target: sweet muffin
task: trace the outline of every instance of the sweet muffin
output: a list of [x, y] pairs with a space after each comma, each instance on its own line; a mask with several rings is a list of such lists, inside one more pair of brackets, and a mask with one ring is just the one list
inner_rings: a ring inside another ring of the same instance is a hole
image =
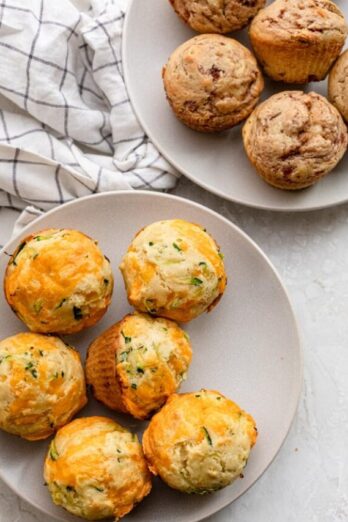
[[264, 85], [262, 75], [253, 56], [248, 49], [235, 40], [223, 36], [207, 34], [195, 37], [184, 43], [175, 50], [163, 70], [163, 81], [168, 100], [175, 114], [181, 121], [192, 129], [204, 132], [222, 131], [236, 125], [248, 116], [256, 104]]
[[308, 94], [300, 91], [285, 91], [271, 97], [257, 107], [247, 121], [243, 129], [244, 146], [248, 157], [260, 176], [267, 182], [277, 188], [293, 190], [305, 188], [313, 184], [333, 169], [344, 155], [347, 147], [347, 131], [344, 123], [339, 113], [324, 97], [312, 92]]
[[114, 516], [117, 520], [131, 511], [151, 490], [151, 481], [149, 472], [146, 465], [141, 446], [136, 436], [112, 420], [104, 417], [91, 417], [77, 419], [59, 430], [51, 444], [44, 465], [44, 478], [54, 503], [63, 507], [71, 513], [80, 517], [90, 520], [97, 520]]
[[181, 322], [188, 322], [204, 312], [212, 309], [216, 304], [224, 292], [227, 280], [224, 268], [223, 257], [218, 246], [214, 240], [203, 227], [180, 219], [174, 219], [156, 222], [147, 226], [139, 232], [133, 240], [121, 262], [120, 268], [125, 282], [129, 303], [137, 309], [151, 314], [166, 317]]
[[265, 4], [265, 0], [213, 0], [202, 0], [198, 2], [195, 0], [170, 0], [170, 1], [176, 12], [192, 29], [200, 33], [218, 33], [222, 34], [241, 29], [246, 26], [257, 13]]
[[113, 287], [113, 278], [109, 261], [103, 254], [95, 241], [79, 231], [64, 229], [49, 229], [31, 235], [23, 239], [9, 260], [5, 276], [4, 287], [7, 301], [19, 318], [34, 332], [68, 334], [78, 332], [87, 327], [95, 324], [103, 315], [110, 304]]
[[79, 355], [73, 348], [56, 337], [30, 333], [21, 333], [0, 341], [0, 428], [28, 440], [36, 440], [48, 438], [55, 430], [68, 422], [87, 402], [84, 374]]
[[251, 448], [256, 443], [257, 433], [254, 419], [233, 402], [216, 391], [201, 390], [200, 392], [171, 396], [162, 410], [153, 417], [143, 436], [143, 449], [152, 473], [161, 477], [170, 487], [184, 492], [201, 494], [218, 490], [227, 486], [240, 476], [248, 460]]
[[135, 313], [126, 317], [99, 336], [89, 347], [86, 364], [87, 383], [92, 386], [96, 398], [112, 409], [130, 414], [139, 419], [144, 419], [163, 405], [169, 396], [175, 392], [185, 378], [192, 356], [191, 347], [186, 333], [174, 322], [163, 318], [154, 318], [146, 314]]
[[339, 58], [331, 70], [329, 77], [329, 87], [328, 91], [329, 99], [333, 105], [337, 108], [347, 123], [348, 123], [348, 51], [345, 51]]
[[275, 80], [290, 83], [305, 83], [311, 81], [318, 81], [325, 78], [330, 68], [340, 53], [346, 39], [347, 29], [344, 17], [337, 5], [329, 0], [276, 0], [257, 14], [250, 26], [250, 39], [256, 55], [268, 76]]

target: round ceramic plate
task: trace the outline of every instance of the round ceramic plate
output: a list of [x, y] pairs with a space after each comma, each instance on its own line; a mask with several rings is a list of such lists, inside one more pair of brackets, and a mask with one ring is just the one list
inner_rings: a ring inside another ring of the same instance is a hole
[[[148, 135], [168, 161], [189, 178], [205, 189], [229, 200], [254, 207], [280, 211], [293, 211], [312, 210], [336, 205], [348, 201], [348, 153], [332, 173], [314, 186], [306, 190], [291, 192], [273, 188], [265, 183], [256, 173], [250, 164], [244, 152], [241, 136], [241, 125], [229, 131], [217, 134], [205, 134], [193, 131], [178, 121], [172, 112], [166, 99], [162, 83], [161, 71], [169, 56], [176, 47], [196, 34], [187, 27], [174, 12], [168, 0], [131, 0], [126, 18], [123, 45], [123, 60], [125, 77], [130, 98], [138, 118]], [[287, 85], [273, 83], [266, 78], [266, 88], [263, 94], [263, 100], [278, 91], [290, 89]], [[314, 90], [322, 94], [326, 95], [326, 81], [303, 86], [306, 91]], [[246, 30], [232, 35], [250, 48]], [[340, 7], [348, 17], [348, 6], [346, 2], [339, 2]]]
[[[156, 479], [152, 493], [126, 519], [130, 521], [152, 522], [156, 521], [177, 522], [192, 522], [200, 520], [218, 511], [242, 494], [260, 477], [277, 453], [286, 436], [295, 413], [302, 381], [302, 368], [299, 338], [294, 315], [285, 290], [273, 267], [257, 246], [233, 224], [215, 213], [199, 205], [177, 197], [147, 192], [121, 192], [103, 194], [81, 199], [52, 210], [25, 229], [20, 237], [6, 245], [0, 256], [0, 272], [2, 278], [8, 259], [7, 253], [11, 253], [21, 238], [32, 232], [49, 227], [66, 227], [78, 229], [97, 239], [104, 253], [110, 258], [115, 276], [115, 289], [111, 307], [100, 323], [95, 327], [67, 339], [85, 355], [87, 345], [102, 331], [130, 311], [118, 265], [132, 238], [140, 228], [155, 221], [170, 218], [181, 218], [201, 224], [210, 231], [224, 252], [229, 283], [223, 299], [213, 311], [198, 318], [185, 327], [191, 336], [194, 353], [192, 364], [182, 391], [198, 390], [202, 387], [216, 389], [232, 398], [255, 417], [259, 431], [259, 439], [251, 455], [243, 478], [221, 491], [207, 496], [191, 496], [175, 492]], [[42, 464], [49, 442], [28, 442], [0, 432], [0, 475], [16, 493], [44, 512], [64, 521], [78, 520], [52, 503], [42, 477]], [[0, 329], [2, 339], [25, 329], [0, 295]], [[141, 434], [144, 424], [108, 410], [91, 398], [88, 405], [80, 415], [104, 415], [112, 417]]]

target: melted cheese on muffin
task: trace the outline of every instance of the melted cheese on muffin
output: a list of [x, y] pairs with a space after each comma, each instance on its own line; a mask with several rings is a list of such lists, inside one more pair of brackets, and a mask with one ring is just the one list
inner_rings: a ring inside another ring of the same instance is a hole
[[117, 520], [133, 509], [134, 505], [142, 500], [151, 491], [151, 481], [139, 441], [136, 436], [112, 420], [102, 417], [79, 418], [58, 431], [55, 438], [52, 442], [45, 461], [44, 470], [44, 476], [54, 503], [62, 506], [70, 512], [78, 516], [91, 520], [95, 520], [115, 516]]
[[49, 229], [25, 238], [17, 248], [10, 260], [6, 272], [4, 284], [7, 301], [16, 314], [31, 330], [46, 333], [74, 333], [94, 324], [102, 317], [111, 301], [113, 279], [110, 264], [94, 241], [82, 233], [74, 230], [62, 229]]
[[214, 239], [201, 227], [183, 220], [176, 219], [157, 222], [146, 227], [135, 237], [122, 261], [120, 268], [124, 278], [130, 304], [139, 310], [166, 317], [179, 321], [187, 322], [213, 307], [223, 293], [226, 285], [226, 278], [222, 256]]
[[84, 374], [79, 355], [75, 350], [56, 337], [30, 333], [21, 333], [0, 342], [0, 428], [29, 440], [35, 440], [47, 438], [59, 427], [68, 422], [76, 412], [87, 403]]
[[228, 485], [240, 475], [247, 462], [251, 448], [255, 444], [257, 435], [255, 423], [252, 417], [241, 409], [233, 402], [216, 391], [201, 390], [200, 392], [171, 396], [162, 410], [153, 417], [143, 437], [143, 445], [145, 456], [149, 463], [150, 470], [156, 475], [158, 474], [169, 486], [187, 493], [204, 493], [220, 489]]

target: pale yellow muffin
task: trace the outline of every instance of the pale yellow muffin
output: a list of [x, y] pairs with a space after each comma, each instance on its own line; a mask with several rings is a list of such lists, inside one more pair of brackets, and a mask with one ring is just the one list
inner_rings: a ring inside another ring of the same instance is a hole
[[248, 116], [256, 104], [264, 85], [262, 75], [254, 57], [248, 49], [235, 40], [219, 35], [205, 34], [193, 38], [179, 46], [172, 54], [163, 70], [163, 80], [167, 98], [175, 114], [181, 121], [192, 129], [204, 132], [212, 132], [225, 130], [236, 125]]
[[63, 507], [71, 513], [80, 517], [90, 520], [96, 520], [112, 517], [117, 520], [131, 511], [151, 490], [151, 478], [143, 454], [141, 446], [136, 436], [112, 420], [104, 417], [89, 417], [75, 420], [58, 431], [50, 446], [44, 465], [44, 478], [54, 503]]
[[8, 432], [29, 440], [36, 440], [48, 438], [54, 431], [68, 422], [87, 402], [84, 374], [79, 355], [75, 350], [57, 337], [31, 333], [21, 333], [0, 341], [0, 428]]
[[254, 419], [233, 402], [216, 391], [202, 390], [197, 392], [171, 396], [162, 410], [153, 417], [143, 436], [143, 449], [152, 474], [158, 475], [171, 487], [187, 493], [197, 493], [201, 494], [217, 490], [227, 486], [240, 476], [248, 460], [251, 448], [256, 443], [257, 433]]
[[87, 327], [95, 324], [105, 313], [110, 303], [113, 289], [113, 277], [109, 261], [105, 257], [95, 241], [79, 231], [66, 229], [47, 229], [33, 234], [23, 239], [11, 257], [5, 275], [4, 286], [6, 299], [15, 313], [32, 331], [65, 334], [78, 332]]
[[151, 314], [166, 317], [181, 322], [188, 322], [202, 313], [211, 309], [218, 301], [224, 292], [227, 280], [224, 267], [223, 256], [215, 241], [203, 227], [180, 219], [173, 219], [152, 223], [140, 231], [133, 240], [122, 260], [120, 267], [125, 283], [128, 299], [131, 305], [137, 309]]
[[335, 3], [330, 0], [276, 0], [268, 6], [260, 11], [253, 20], [250, 27], [250, 39], [256, 55], [268, 76], [275, 80], [290, 83], [305, 83], [311, 81], [318, 81], [325, 78], [331, 66], [339, 55], [344, 44], [347, 34], [347, 28], [343, 13]]
[[329, 76], [328, 93], [329, 99], [333, 105], [337, 108], [343, 117], [346, 123], [348, 123], [348, 51], [345, 51], [339, 58], [331, 70]]
[[265, 0], [170, 0], [170, 1], [176, 12], [192, 29], [200, 33], [218, 33], [222, 34], [241, 29], [247, 25], [261, 8], [265, 5]]
[[251, 162], [260, 176], [268, 183], [278, 188], [292, 190], [301, 189], [312, 185], [332, 170], [342, 158], [347, 148], [347, 129], [337, 109], [323, 97], [313, 92], [307, 94], [301, 91], [284, 91], [273, 96], [258, 106], [247, 121], [243, 129], [243, 137], [245, 150]]
[[187, 334], [173, 321], [162, 318], [154, 318], [147, 314], [134, 313], [125, 317], [119, 322], [97, 337], [89, 347], [86, 364], [86, 371], [87, 381], [92, 387], [95, 397], [110, 408], [130, 414], [139, 419], [144, 419], [162, 406], [170, 395], [176, 391], [186, 376], [192, 355], [191, 348]]

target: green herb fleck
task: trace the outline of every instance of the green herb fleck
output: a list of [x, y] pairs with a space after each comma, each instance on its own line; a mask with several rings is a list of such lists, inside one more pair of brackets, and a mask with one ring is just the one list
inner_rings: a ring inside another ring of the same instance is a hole
[[36, 314], [37, 314], [41, 311], [42, 307], [43, 306], [41, 301], [38, 301], [34, 303], [33, 307]]
[[137, 384], [133, 383], [132, 382], [131, 388], [133, 389], [137, 389]]
[[0, 358], [0, 364], [5, 360], [9, 359], [11, 356], [12, 355], [7, 355]]
[[144, 369], [140, 367], [137, 367], [137, 373], [142, 374], [144, 374]]
[[207, 263], [202, 261], [203, 262], [199, 262], [199, 266], [203, 266], [206, 267], [207, 265]]
[[121, 335], [122, 335], [126, 344], [130, 343], [132, 339], [131, 338], [131, 337], [126, 336], [123, 331], [121, 331]]
[[65, 372], [63, 371], [61, 371], [61, 377], [64, 378], [65, 374]]
[[81, 308], [74, 306], [73, 307], [73, 313], [75, 320], [80, 320], [84, 317], [83, 316]]
[[105, 489], [95, 486], [94, 485], [94, 489], [98, 491], [99, 492], [103, 492], [104, 490]]
[[204, 283], [203, 282], [202, 280], [196, 277], [192, 277], [194, 278], [191, 278], [191, 285], [198, 286], [199, 286]]
[[196, 398], [200, 398], [202, 396], [200, 394], [196, 394], [195, 396]]
[[153, 246], [155, 244], [151, 241], [147, 244], [149, 244], [149, 246]]
[[126, 361], [129, 353], [129, 351], [124, 351], [120, 353], [120, 355], [119, 359], [121, 363]]
[[29, 370], [34, 367], [34, 366], [33, 362], [29, 362], [25, 367], [25, 370]]
[[168, 328], [164, 327], [162, 327], [162, 331], [167, 332], [168, 332]]
[[37, 241], [41, 241], [49, 239], [53, 237], [52, 235], [44, 236], [39, 235], [33, 238]]
[[218, 254], [221, 259], [223, 260], [224, 258], [224, 254], [221, 252], [218, 253]]
[[105, 278], [104, 279], [103, 281], [105, 286], [107, 286], [109, 283], [109, 279]]
[[176, 244], [178, 243], [173, 242], [173, 244], [172, 244], [175, 249], [180, 252], [183, 250]]
[[145, 306], [147, 311], [151, 314], [157, 313], [155, 312], [157, 311], [156, 309], [153, 305], [154, 303], [153, 299], [146, 299], [145, 302]]
[[59, 455], [56, 448], [54, 439], [52, 441], [50, 447], [49, 453], [50, 457], [53, 461], [56, 461], [58, 459]]
[[39, 253], [35, 252], [37, 253], [34, 253], [33, 257], [32, 255], [32, 260], [34, 260], [38, 257]]
[[211, 437], [207, 429], [203, 426], [202, 428], [205, 434], [205, 436], [209, 445], [211, 446], [213, 445]]
[[26, 246], [26, 242], [22, 242], [18, 247], [15, 255], [12, 260], [12, 264], [16, 265], [17, 267], [16, 260], [19, 254], [24, 248]]
[[221, 397], [219, 396], [215, 398], [217, 399], [215, 400], [221, 400]]
[[68, 300], [67, 298], [63, 298], [56, 307], [55, 309], [57, 310], [58, 309], [62, 307], [64, 303]]
[[186, 338], [187, 341], [190, 341], [190, 337], [188, 333], [184, 331], [183, 333], [185, 338]]
[[121, 450], [119, 449], [117, 449], [117, 453], [121, 453]]

